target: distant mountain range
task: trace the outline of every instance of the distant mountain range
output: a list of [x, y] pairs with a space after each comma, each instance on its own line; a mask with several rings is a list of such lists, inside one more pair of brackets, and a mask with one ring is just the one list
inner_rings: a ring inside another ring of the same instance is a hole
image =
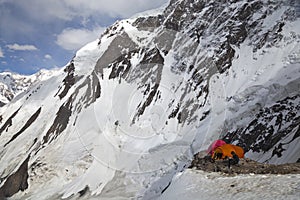
[[49, 78], [54, 74], [56, 70], [44, 70], [44, 69], [32, 75], [23, 75], [12, 72], [4, 72], [0, 73], [0, 107], [3, 106], [9, 102], [15, 97], [19, 94], [26, 91], [30, 86], [40, 81], [41, 81], [45, 80]]

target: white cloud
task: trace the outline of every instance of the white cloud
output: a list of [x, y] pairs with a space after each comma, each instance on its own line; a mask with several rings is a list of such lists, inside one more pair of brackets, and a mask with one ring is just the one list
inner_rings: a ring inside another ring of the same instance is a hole
[[52, 59], [52, 56], [48, 54], [47, 54], [43, 57], [46, 59]]
[[67, 50], [77, 50], [84, 45], [98, 38], [105, 29], [104, 27], [97, 27], [92, 30], [84, 29], [78, 29], [68, 28], [63, 30], [57, 37], [56, 43], [63, 48]]
[[38, 0], [29, 0], [23, 1], [15, 0], [11, 0], [8, 2], [17, 5], [25, 11], [26, 11], [28, 17], [32, 18], [33, 19], [37, 19], [44, 22], [47, 21], [51, 21], [59, 19], [67, 20], [71, 20], [73, 15], [71, 11], [71, 10], [68, 9], [68, 5], [64, 4], [64, 0], [42, 0], [44, 1]]
[[93, 16], [99, 16], [100, 13], [103, 16], [108, 15], [111, 17], [129, 17], [135, 13], [158, 7], [163, 4], [169, 1], [169, 0], [109, 0], [88, 0], [90, 1], [82, 0], [29, 0], [25, 1], [13, 0], [8, 1], [11, 2], [23, 8], [32, 19], [38, 19], [41, 21], [50, 21], [56, 18], [66, 20], [71, 20], [79, 16], [86, 18]]
[[6, 45], [6, 47], [10, 49], [10, 50], [17, 51], [31, 51], [38, 50], [35, 46], [31, 45], [20, 45], [15, 43], [15, 44]]
[[0, 58], [4, 58], [4, 54], [0, 46]]
[[155, 8], [163, 4], [164, 3], [168, 2], [168, 0], [154, 0], [156, 1], [150, 0], [88, 0], [90, 1], [82, 0], [64, 0], [66, 6], [69, 10], [73, 10], [81, 13], [82, 16], [86, 16], [93, 15], [99, 12], [110, 15], [112, 17], [128, 17], [138, 12], [144, 11], [150, 9]]

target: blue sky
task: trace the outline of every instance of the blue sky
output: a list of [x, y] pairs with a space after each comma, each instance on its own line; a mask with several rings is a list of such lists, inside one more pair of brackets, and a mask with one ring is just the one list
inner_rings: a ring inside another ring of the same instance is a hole
[[36, 72], [43, 68], [48, 69], [55, 67], [62, 67], [72, 58], [76, 51], [85, 44], [98, 38], [101, 34], [103, 30], [117, 20], [129, 17], [136, 13], [161, 6], [169, 0], [0, 0], [0, 72], [7, 71], [17, 72], [23, 74], [31, 74]]

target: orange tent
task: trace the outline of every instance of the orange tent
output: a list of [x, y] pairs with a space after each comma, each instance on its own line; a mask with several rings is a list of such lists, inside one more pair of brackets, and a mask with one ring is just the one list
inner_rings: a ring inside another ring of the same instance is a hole
[[235, 152], [236, 155], [240, 158], [244, 158], [244, 151], [242, 147], [230, 144], [225, 144], [215, 149], [214, 154], [213, 153], [212, 158], [218, 158], [218, 156], [221, 155], [219, 158], [223, 159], [227, 158], [231, 158], [233, 157], [231, 153], [231, 152]]

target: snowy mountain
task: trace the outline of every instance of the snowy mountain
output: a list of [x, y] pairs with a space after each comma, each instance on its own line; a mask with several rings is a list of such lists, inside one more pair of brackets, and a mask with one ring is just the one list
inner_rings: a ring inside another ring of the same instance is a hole
[[36, 83], [25, 93], [20, 94], [15, 100], [0, 109], [0, 115], [3, 119], [0, 125], [0, 197], [11, 197], [15, 199], [156, 199], [166, 189], [176, 174], [186, 168], [196, 152], [205, 149], [215, 138], [224, 138], [245, 148], [248, 157], [264, 162], [279, 163], [296, 162], [300, 157], [299, 117], [300, 41], [299, 1], [268, 1], [256, 0], [249, 2], [245, 0], [220, 1], [206, 0], [171, 0], [165, 8], [117, 22], [105, 31], [99, 39], [83, 47], [67, 65], [47, 79]]
[[8, 103], [16, 96], [21, 93], [25, 91], [33, 84], [39, 81], [45, 80], [53, 75], [53, 72], [50, 70], [42, 70], [37, 73], [32, 75], [21, 75], [16, 73], [8, 72], [4, 72], [0, 73], [0, 106], [3, 106]]

